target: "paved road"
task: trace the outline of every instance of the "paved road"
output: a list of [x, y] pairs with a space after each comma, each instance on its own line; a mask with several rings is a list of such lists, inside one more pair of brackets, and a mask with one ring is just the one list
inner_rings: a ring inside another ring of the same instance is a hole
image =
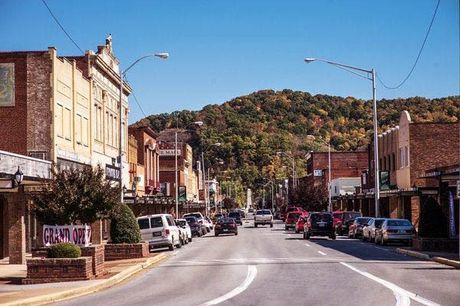
[[102, 292], [66, 302], [59, 305], [172, 305], [176, 306], [187, 305], [334, 305], [460, 305], [460, 272], [452, 268], [428, 261], [422, 261], [394, 253], [391, 247], [378, 247], [373, 244], [342, 238], [335, 241], [320, 238], [307, 241], [302, 239], [302, 235], [284, 231], [283, 224], [275, 224], [275, 228], [263, 227], [240, 227], [239, 236], [223, 236], [215, 237], [210, 234], [202, 238], [194, 239], [193, 243], [173, 253], [172, 257], [161, 265], [125, 284]]

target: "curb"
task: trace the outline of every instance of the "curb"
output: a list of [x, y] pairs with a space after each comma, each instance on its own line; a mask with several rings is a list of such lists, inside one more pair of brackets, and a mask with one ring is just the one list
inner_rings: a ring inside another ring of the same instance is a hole
[[115, 275], [100, 283], [68, 290], [56, 293], [48, 294], [7, 303], [2, 305], [12, 306], [23, 305], [42, 305], [86, 295], [106, 289], [113, 286], [134, 275], [142, 270], [159, 263], [164, 260], [165, 260], [171, 256], [161, 252], [161, 254], [149, 259], [144, 263], [137, 264]]
[[401, 248], [397, 248], [396, 251], [397, 253], [410, 256], [419, 258], [433, 261], [442, 264], [446, 265], [451, 266], [457, 269], [460, 269], [460, 261], [452, 260], [441, 257], [431, 257], [427, 254], [426, 254], [419, 252], [405, 249]]
[[422, 253], [414, 251], [401, 248], [397, 248], [396, 251], [397, 253], [410, 256], [419, 258], [424, 259], [430, 260], [431, 258], [429, 255]]
[[432, 260], [439, 263], [451, 266], [457, 268], [455, 269], [460, 269], [460, 261], [457, 261], [448, 259], [441, 257], [433, 257]]

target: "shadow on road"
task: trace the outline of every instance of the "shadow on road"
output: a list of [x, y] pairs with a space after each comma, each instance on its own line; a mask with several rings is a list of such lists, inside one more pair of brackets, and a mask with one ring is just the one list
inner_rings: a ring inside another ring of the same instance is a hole
[[366, 243], [356, 240], [345, 239], [335, 240], [330, 240], [327, 238], [317, 238], [315, 237], [310, 239], [310, 241], [319, 245], [323, 247], [327, 248], [343, 253], [353, 256], [362, 260], [368, 260], [409, 261], [413, 261], [414, 258], [407, 256], [401, 255], [396, 253], [390, 248], [382, 248], [370, 243]]

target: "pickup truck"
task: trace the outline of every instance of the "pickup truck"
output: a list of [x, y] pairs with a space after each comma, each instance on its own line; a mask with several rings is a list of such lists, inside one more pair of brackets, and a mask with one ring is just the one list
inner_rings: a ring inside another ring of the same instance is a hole
[[262, 210], [257, 210], [254, 216], [254, 227], [258, 227], [259, 223], [261, 225], [269, 224], [271, 228], [272, 226], [273, 228], [273, 216], [270, 210], [266, 209], [260, 209]]

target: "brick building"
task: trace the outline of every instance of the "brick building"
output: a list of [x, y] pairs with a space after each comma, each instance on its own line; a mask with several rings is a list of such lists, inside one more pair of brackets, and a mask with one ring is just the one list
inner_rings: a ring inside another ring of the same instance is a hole
[[[399, 125], [379, 135], [379, 163], [381, 188], [379, 206], [381, 216], [405, 218], [410, 220], [418, 227], [420, 209], [427, 197], [439, 198], [438, 190], [439, 184], [435, 177], [426, 176], [426, 172], [432, 169], [442, 168], [460, 163], [459, 123], [454, 123], [412, 122], [410, 115], [407, 111], [403, 111], [400, 116]], [[373, 146], [369, 145], [369, 171], [363, 171], [362, 178], [362, 191], [352, 199], [358, 201], [358, 206], [365, 215], [375, 215], [374, 205]]]
[[[365, 151], [356, 151], [354, 152], [331, 152], [331, 180], [334, 180], [342, 178], [353, 178], [360, 177], [362, 171], [368, 168], [368, 153]], [[316, 187], [322, 190], [327, 194], [329, 178], [329, 152], [311, 152], [306, 155], [306, 166], [307, 174], [305, 177], [299, 178], [298, 188], [312, 189], [312, 187]]]

